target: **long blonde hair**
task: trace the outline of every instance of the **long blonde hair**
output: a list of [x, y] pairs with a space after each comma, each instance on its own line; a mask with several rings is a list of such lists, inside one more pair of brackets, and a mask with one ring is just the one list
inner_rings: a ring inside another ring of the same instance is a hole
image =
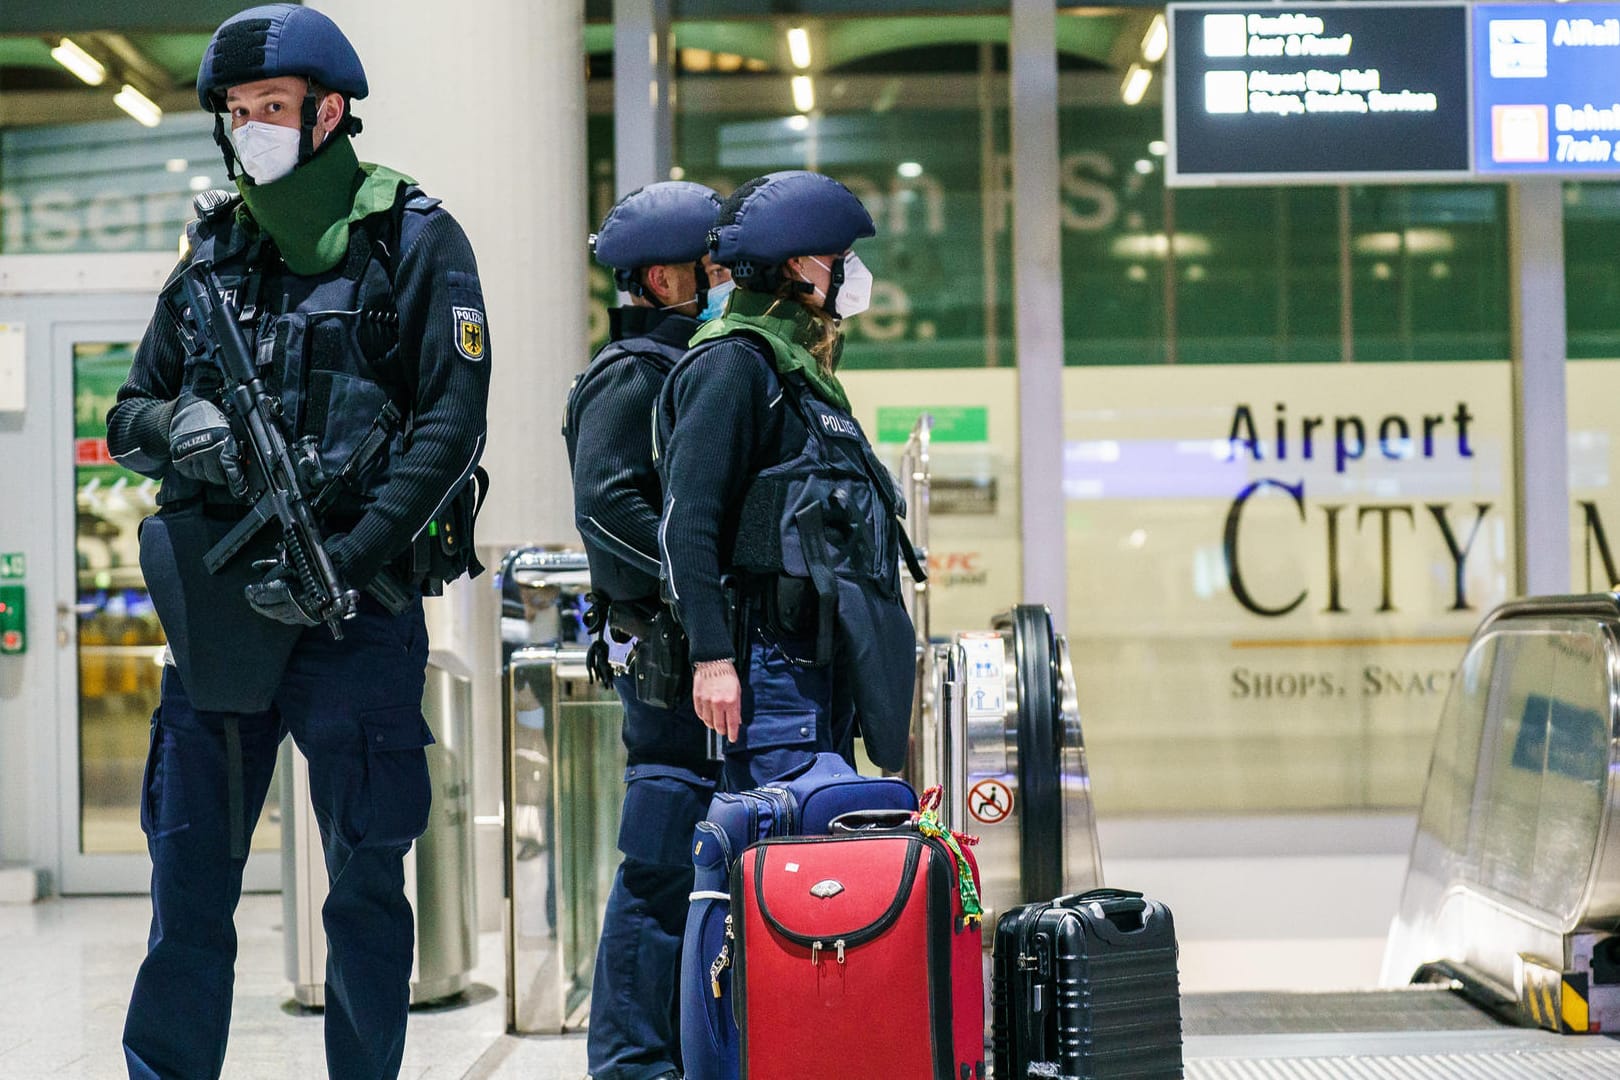
[[825, 376], [831, 377], [834, 373], [836, 352], [841, 332], [838, 320], [822, 307], [802, 303], [802, 282], [788, 278], [777, 288], [776, 299], [798, 302], [811, 318], [812, 340], [802, 342], [815, 360], [819, 371]]

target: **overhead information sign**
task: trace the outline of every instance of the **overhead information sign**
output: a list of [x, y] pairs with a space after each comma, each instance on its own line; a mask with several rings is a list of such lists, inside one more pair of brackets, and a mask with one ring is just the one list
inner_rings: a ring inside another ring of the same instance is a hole
[[1468, 12], [1464, 3], [1357, 3], [1309, 5], [1170, 5], [1171, 43], [1167, 92], [1168, 182], [1174, 185], [1446, 179], [1469, 177]]
[[1540, 173], [1620, 175], [1620, 158], [1614, 146], [1620, 138], [1620, 4], [1479, 5], [1474, 11], [1474, 82], [1475, 166], [1478, 173], [1495, 175]]

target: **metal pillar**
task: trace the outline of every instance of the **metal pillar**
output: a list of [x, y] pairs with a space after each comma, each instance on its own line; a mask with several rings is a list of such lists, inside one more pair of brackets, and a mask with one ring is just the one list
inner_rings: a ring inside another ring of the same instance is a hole
[[618, 197], [651, 183], [668, 179], [672, 160], [672, 42], [669, 0], [613, 0], [614, 78], [615, 189]]
[[1013, 172], [1013, 238], [1014, 320], [1020, 395], [1020, 485], [1023, 550], [1023, 601], [1048, 605], [1055, 625], [1066, 629], [1067, 576], [1063, 468], [1063, 313], [1061, 271], [1061, 219], [1057, 108], [1056, 10], [1050, 0], [1011, 0], [1010, 61], [1010, 95]]
[[1565, 594], [1571, 589], [1569, 489], [1565, 368], [1567, 349], [1565, 290], [1563, 186], [1561, 180], [1537, 178], [1517, 181], [1508, 186], [1508, 208], [1511, 278], [1517, 592], [1521, 595]]

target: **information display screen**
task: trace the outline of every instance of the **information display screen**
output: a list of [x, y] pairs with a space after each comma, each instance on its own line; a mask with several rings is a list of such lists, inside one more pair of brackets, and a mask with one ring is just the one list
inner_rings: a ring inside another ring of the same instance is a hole
[[1315, 6], [1170, 4], [1171, 47], [1167, 93], [1168, 183], [1175, 184], [1318, 182], [1468, 178], [1469, 174], [1468, 13], [1464, 4], [1358, 2]]
[[1478, 5], [1474, 13], [1474, 123], [1475, 167], [1480, 174], [1620, 174], [1620, 158], [1614, 146], [1620, 135], [1620, 4], [1546, 5]]

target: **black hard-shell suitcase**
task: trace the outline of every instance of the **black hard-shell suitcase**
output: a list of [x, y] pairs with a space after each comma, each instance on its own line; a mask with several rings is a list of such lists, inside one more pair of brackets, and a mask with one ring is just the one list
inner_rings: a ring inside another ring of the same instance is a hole
[[1029, 1077], [1060, 1077], [1066, 1080], [1164, 1080], [1183, 1076], [1176, 941], [1171, 913], [1163, 904], [1123, 890], [1099, 889], [1011, 909], [997, 921], [993, 950], [993, 1055], [995, 1080], [1025, 1080]]

